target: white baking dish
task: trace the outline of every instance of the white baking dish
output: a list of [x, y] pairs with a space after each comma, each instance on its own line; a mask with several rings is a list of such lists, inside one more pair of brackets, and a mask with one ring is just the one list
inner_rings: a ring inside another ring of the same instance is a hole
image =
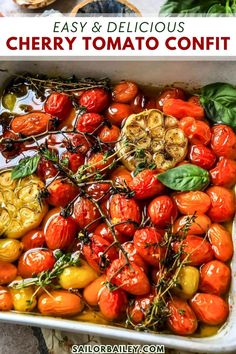
[[[135, 62], [88, 61], [58, 62], [43, 62], [0, 62], [0, 79], [1, 87], [4, 81], [12, 74], [17, 72], [28, 71], [38, 73], [47, 73], [51, 75], [68, 75], [75, 74], [79, 76], [101, 77], [108, 76], [113, 80], [128, 79], [134, 80], [141, 84], [148, 85], [160, 86], [173, 83], [183, 83], [189, 87], [195, 88], [211, 82], [222, 81], [236, 84], [236, 63], [232, 62], [187, 62], [183, 61], [179, 62], [166, 62], [162, 61], [158, 62], [143, 62], [139, 61]], [[87, 333], [124, 340], [131, 342], [145, 342], [151, 344], [163, 344], [167, 347], [197, 352], [210, 353], [236, 353], [236, 304], [234, 299], [236, 291], [236, 253], [232, 262], [232, 284], [230, 292], [230, 303], [231, 309], [229, 319], [220, 332], [216, 335], [206, 338], [189, 338], [172, 335], [162, 334], [151, 334], [109, 326], [45, 317], [38, 315], [0, 312], [0, 321], [66, 330], [66, 331]], [[233, 231], [234, 238], [236, 234], [236, 222], [235, 220]]]

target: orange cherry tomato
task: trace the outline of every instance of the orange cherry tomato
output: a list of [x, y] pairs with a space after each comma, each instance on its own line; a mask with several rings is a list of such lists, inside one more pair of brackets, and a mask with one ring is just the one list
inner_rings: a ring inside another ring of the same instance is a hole
[[154, 297], [153, 293], [148, 295], [142, 296], [136, 296], [134, 303], [130, 308], [129, 311], [129, 315], [131, 319], [134, 324], [141, 324], [145, 318], [148, 311], [153, 301]]
[[123, 259], [118, 259], [113, 261], [111, 265], [107, 271], [107, 277], [110, 282], [121, 288], [127, 292], [133, 295], [147, 295], [150, 291], [150, 284], [147, 276], [141, 267], [134, 263], [130, 262], [130, 265], [124, 265]]
[[[148, 269], [148, 267], [144, 260], [139, 254], [133, 242], [131, 241], [127, 241], [129, 242], [126, 242], [122, 245], [123, 249], [127, 252], [127, 256], [128, 256], [130, 262], [134, 262], [135, 263], [140, 267], [147, 273]], [[119, 257], [124, 260], [125, 260], [124, 254], [120, 251]]]
[[13, 302], [12, 297], [9, 290], [7, 288], [0, 286], [0, 311], [9, 311], [13, 309]]
[[132, 237], [135, 231], [136, 227], [141, 221], [141, 215], [139, 206], [133, 198], [128, 198], [122, 195], [117, 194], [111, 197], [110, 204], [110, 213], [113, 225], [120, 223], [120, 225], [117, 225], [115, 228], [117, 231], [122, 233], [127, 236]]
[[213, 127], [212, 130], [211, 147], [214, 152], [217, 156], [222, 157], [222, 156], [229, 159], [236, 159], [236, 136], [233, 130], [229, 126], [221, 124], [220, 124]]
[[191, 215], [195, 213], [199, 214], [203, 214], [207, 212], [210, 207], [211, 203], [211, 200], [209, 196], [205, 193], [201, 191], [192, 191], [188, 192], [183, 192], [175, 194], [173, 197], [176, 203], [179, 212], [185, 215]]
[[132, 101], [138, 93], [138, 87], [136, 83], [129, 81], [121, 81], [121, 82], [115, 85], [112, 91], [112, 97], [115, 102], [124, 103], [128, 103]]
[[99, 113], [106, 109], [109, 103], [109, 95], [107, 91], [105, 89], [101, 88], [97, 88], [93, 89], [90, 89], [85, 91], [79, 98], [79, 102], [80, 106], [85, 107], [87, 112], [98, 113]]
[[25, 252], [20, 258], [18, 264], [18, 274], [24, 278], [30, 278], [44, 271], [50, 270], [53, 268], [55, 261], [56, 261], [52, 251], [45, 249], [32, 249], [32, 250]]
[[22, 239], [23, 246], [24, 252], [33, 248], [40, 248], [44, 246], [45, 240], [44, 232], [41, 230], [31, 230], [24, 235]]
[[179, 123], [179, 127], [183, 130], [186, 136], [192, 144], [199, 144], [208, 145], [211, 139], [211, 131], [209, 126], [206, 122], [194, 119], [195, 118], [190, 117], [186, 117], [181, 119]]
[[200, 282], [199, 289], [201, 292], [214, 294], [218, 295], [222, 295], [226, 293], [228, 291], [230, 283], [231, 277], [231, 271], [229, 267], [225, 264], [224, 263], [217, 260], [213, 260], [213, 261], [207, 263], [201, 267], [200, 272]]
[[204, 110], [202, 106], [199, 106], [194, 103], [186, 101], [179, 99], [170, 98], [165, 101], [163, 107], [163, 112], [168, 115], [170, 115], [178, 119], [180, 119], [186, 117], [192, 117], [200, 120], [204, 118]]
[[72, 103], [68, 95], [64, 93], [54, 92], [47, 98], [44, 108], [45, 112], [60, 119], [61, 120], [63, 120], [68, 117], [69, 114], [72, 109], [73, 108]]
[[99, 295], [99, 302], [98, 302], [100, 310], [103, 316], [103, 317], [109, 321], [119, 320], [125, 315], [127, 304], [128, 306], [128, 301], [126, 293], [121, 289], [112, 290], [112, 291], [105, 287], [103, 287]]
[[107, 126], [104, 126], [101, 130], [98, 136], [99, 136], [100, 140], [104, 143], [116, 143], [118, 140], [120, 136], [120, 130], [116, 125], [112, 125], [111, 127]]
[[84, 197], [82, 197], [75, 203], [74, 208], [74, 212], [75, 218], [78, 224], [80, 229], [82, 229], [87, 228], [89, 232], [90, 231], [94, 230], [96, 228], [97, 224], [96, 220], [100, 217], [100, 214], [94, 203], [88, 199]]
[[208, 325], [217, 325], [221, 324], [225, 322], [228, 316], [229, 312], [229, 307], [227, 303], [222, 298], [218, 296], [213, 294], [197, 293], [194, 298], [190, 300], [190, 304], [199, 321], [204, 323]]
[[163, 241], [162, 236], [158, 233], [156, 229], [152, 227], [147, 227], [142, 229], [136, 230], [136, 231], [134, 235], [134, 244], [136, 249], [139, 254], [147, 263], [156, 267], [156, 269], [159, 265], [165, 253], [165, 249], [161, 245], [162, 239]]
[[174, 88], [168, 88], [163, 90], [157, 98], [156, 101], [156, 108], [162, 111], [163, 110], [163, 106], [166, 101], [171, 98], [185, 100], [186, 96], [184, 90], [180, 89], [182, 88], [178, 88], [172, 87]]
[[114, 124], [118, 126], [119, 126], [122, 124], [123, 120], [127, 118], [128, 116], [132, 114], [132, 110], [130, 105], [123, 103], [112, 103], [106, 112], [106, 118], [108, 119]]
[[91, 283], [84, 288], [83, 292], [83, 296], [87, 304], [91, 306], [98, 306], [99, 294], [101, 290], [104, 286], [104, 284], [106, 281], [106, 275], [101, 275], [100, 277], [96, 279]]
[[208, 236], [210, 243], [211, 243], [215, 258], [222, 261], [222, 262], [226, 262], [230, 260], [232, 258], [233, 254], [233, 243], [232, 238], [230, 232], [225, 229], [222, 225], [216, 223], [211, 225], [208, 232]]
[[0, 285], [2, 285], [10, 283], [16, 278], [17, 274], [17, 270], [16, 266], [10, 263], [6, 262], [0, 261]]
[[161, 228], [174, 221], [177, 217], [178, 213], [177, 208], [175, 202], [171, 197], [163, 195], [155, 198], [151, 202], [148, 206], [148, 210], [147, 211], [150, 218], [153, 224]]
[[100, 114], [96, 113], [83, 113], [79, 118], [77, 122], [76, 128], [79, 132], [86, 133], [92, 133], [97, 130], [99, 126], [103, 123], [104, 119]]
[[218, 162], [215, 168], [210, 171], [211, 179], [211, 180], [214, 185], [221, 186], [228, 188], [229, 188], [233, 187], [236, 183], [236, 161], [229, 159], [227, 159], [223, 157]]
[[12, 120], [11, 127], [14, 133], [19, 133], [26, 137], [29, 136], [36, 135], [45, 132], [50, 129], [52, 128], [52, 116], [46, 113], [40, 112], [35, 112], [37, 111], [16, 117]]
[[51, 183], [48, 187], [47, 189], [49, 193], [49, 195], [47, 198], [47, 202], [51, 205], [56, 207], [60, 207], [64, 208], [68, 204], [78, 195], [79, 190], [77, 186], [68, 181], [65, 181], [61, 179], [57, 179]]
[[118, 166], [111, 174], [111, 180], [117, 183], [118, 184], [127, 184], [128, 187], [131, 181], [132, 181], [132, 177], [130, 172], [124, 167], [122, 166]]
[[[211, 220], [210, 219], [207, 215], [203, 214], [199, 214], [201, 215], [196, 215], [195, 218], [194, 222], [191, 225], [187, 233], [187, 234], [198, 235], [206, 234], [211, 224]], [[181, 232], [181, 230], [186, 224], [190, 216], [191, 215], [187, 216], [183, 216], [176, 220], [176, 221], [174, 224], [174, 232]]]
[[208, 215], [214, 223], [215, 222], [224, 222], [229, 221], [234, 217], [235, 211], [235, 197], [233, 191], [230, 190], [220, 186], [212, 186], [206, 190], [206, 192], [209, 196], [211, 199], [211, 206], [209, 210], [208, 211]]
[[168, 307], [170, 312], [170, 316], [168, 316], [167, 321], [167, 323], [172, 332], [179, 335], [189, 335], [193, 334], [196, 330], [198, 325], [197, 319], [193, 311], [186, 301], [182, 299], [175, 297], [173, 297], [168, 303]]
[[62, 162], [74, 173], [76, 173], [79, 167], [83, 165], [85, 160], [84, 156], [80, 153], [74, 153], [67, 151], [68, 152], [64, 152], [61, 157]]
[[[104, 239], [111, 243], [114, 241], [114, 238], [112, 233], [110, 229], [106, 223], [101, 223], [103, 224], [98, 225], [94, 231], [94, 234], [102, 236]], [[122, 243], [122, 244], [127, 241], [127, 237], [123, 235], [116, 230], [114, 230], [116, 236], [120, 243]]]
[[89, 194], [95, 201], [104, 200], [108, 198], [109, 198], [109, 193], [108, 193], [111, 186], [109, 183], [96, 183], [95, 181], [95, 183], [88, 185], [88, 187], [86, 189], [87, 194]]
[[134, 177], [132, 181], [129, 185], [130, 189], [135, 192], [135, 196], [134, 197], [138, 199], [144, 199], [149, 198], [161, 193], [164, 189], [165, 188], [161, 182], [157, 179], [157, 172], [153, 170], [147, 170], [149, 169], [141, 171], [137, 176]]
[[204, 169], [208, 169], [207, 170], [211, 169], [214, 165], [216, 161], [216, 157], [212, 150], [203, 145], [197, 144], [199, 145], [192, 145], [190, 149], [189, 156], [190, 161], [194, 164]]
[[104, 173], [108, 166], [112, 164], [113, 158], [105, 155], [105, 154], [101, 152], [98, 152], [94, 154], [87, 160], [87, 165], [89, 165], [89, 172], [91, 173], [97, 171], [101, 172], [99, 173]]

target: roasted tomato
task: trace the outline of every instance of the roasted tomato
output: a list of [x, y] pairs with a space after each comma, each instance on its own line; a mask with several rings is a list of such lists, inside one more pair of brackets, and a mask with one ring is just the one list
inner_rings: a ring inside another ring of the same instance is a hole
[[119, 126], [122, 124], [123, 120], [127, 118], [128, 116], [132, 114], [132, 110], [130, 105], [122, 103], [112, 103], [109, 107], [105, 114], [107, 119], [114, 124]]
[[127, 198], [122, 195], [116, 194], [111, 198], [110, 205], [110, 213], [112, 220], [112, 224], [121, 224], [116, 226], [116, 230], [130, 237], [132, 237], [136, 229], [136, 225], [140, 223], [141, 217], [140, 209], [138, 205], [135, 200], [131, 198]]
[[63, 142], [64, 146], [70, 151], [75, 153], [79, 153], [86, 154], [89, 150], [91, 147], [91, 145], [88, 139], [85, 135], [79, 133], [75, 133], [73, 134], [68, 134], [66, 139]]
[[198, 325], [197, 319], [194, 313], [191, 308], [186, 301], [176, 297], [173, 297], [168, 303], [168, 307], [170, 312], [170, 316], [168, 316], [167, 323], [172, 332], [179, 335], [189, 335], [193, 334], [196, 330]]
[[[102, 236], [104, 239], [111, 243], [114, 241], [114, 238], [111, 230], [106, 223], [103, 223], [99, 225], [95, 228], [94, 234]], [[123, 235], [116, 230], [114, 230], [116, 236], [120, 243], [123, 243], [127, 241], [127, 237], [124, 235]]]
[[236, 184], [236, 161], [230, 159], [226, 159], [224, 157], [220, 159], [215, 168], [210, 171], [212, 184], [225, 187], [230, 188]]
[[159, 227], [161, 228], [174, 221], [177, 217], [178, 213], [177, 208], [175, 202], [171, 197], [163, 195], [163, 196], [156, 197], [148, 206], [148, 215], [154, 225]]
[[113, 125], [111, 127], [105, 126], [102, 128], [98, 136], [99, 136], [100, 140], [104, 143], [115, 143], [118, 141], [120, 134], [120, 130], [117, 126]]
[[153, 266], [158, 267], [165, 253], [165, 250], [161, 243], [163, 241], [162, 236], [158, 233], [156, 229], [152, 227], [147, 227], [142, 229], [136, 230], [136, 231], [134, 235], [134, 244], [140, 256], [149, 264]]
[[122, 185], [126, 184], [128, 187], [131, 181], [132, 181], [132, 177], [130, 172], [123, 166], [119, 166], [111, 173], [111, 177], [112, 181], [116, 182], [116, 184], [120, 184]]
[[102, 237], [94, 234], [91, 238], [90, 236], [89, 242], [84, 244], [83, 249], [83, 253], [86, 260], [91, 267], [98, 273], [105, 268], [114, 260], [118, 257], [118, 253], [115, 247], [112, 247], [108, 249], [108, 248], [112, 244]]
[[57, 169], [52, 162], [44, 158], [40, 158], [36, 172], [38, 176], [41, 180], [46, 181], [46, 180], [54, 177], [57, 175], [58, 171]]
[[36, 229], [28, 232], [23, 236], [22, 240], [21, 240], [23, 244], [24, 250], [25, 251], [29, 250], [33, 248], [40, 248], [44, 246], [45, 240], [44, 232], [41, 230], [36, 230]]
[[146, 97], [141, 93], [139, 93], [130, 103], [131, 107], [133, 113], [137, 114], [141, 112], [145, 109], [145, 104], [146, 106], [147, 101]]
[[0, 285], [2, 285], [10, 283], [16, 278], [17, 274], [17, 270], [16, 266], [10, 263], [6, 262], [0, 261]]
[[83, 165], [85, 160], [84, 156], [80, 153], [74, 153], [67, 151], [68, 152], [64, 152], [61, 157], [61, 162], [67, 167], [74, 173], [76, 173], [79, 167]]
[[224, 222], [228, 221], [232, 219], [235, 213], [235, 199], [233, 191], [230, 190], [220, 186], [214, 186], [207, 189], [206, 192], [209, 196], [211, 199], [211, 206], [209, 210], [208, 211], [208, 215], [214, 223], [215, 222]]
[[213, 127], [212, 130], [211, 147], [216, 155], [220, 157], [224, 157], [230, 159], [236, 159], [236, 136], [234, 132], [230, 127], [226, 125], [221, 124]]
[[55, 263], [55, 258], [52, 251], [45, 249], [32, 249], [32, 250], [25, 252], [20, 258], [18, 264], [18, 274], [24, 278], [30, 278], [37, 275], [43, 271], [51, 270], [53, 267]]
[[191, 301], [190, 299], [190, 304], [199, 321], [204, 323], [208, 325], [218, 325], [226, 321], [229, 313], [229, 306], [222, 298], [218, 296], [213, 294], [197, 293]]
[[83, 295], [84, 298], [87, 304], [91, 306], [96, 306], [98, 305], [99, 295], [101, 291], [101, 290], [104, 286], [104, 284], [106, 281], [106, 275], [104, 274], [98, 278], [96, 279], [84, 288]]
[[210, 243], [205, 239], [201, 237], [193, 235], [188, 235], [182, 242], [178, 242], [174, 244], [174, 250], [178, 253], [181, 249], [183, 252], [181, 256], [182, 260], [187, 259], [189, 265], [196, 266], [198, 266], [202, 264], [210, 261], [214, 258], [214, 254]]
[[86, 133], [93, 133], [100, 127], [104, 120], [104, 119], [100, 114], [94, 113], [84, 113], [78, 119], [76, 127], [79, 132]]
[[99, 303], [99, 308], [103, 317], [109, 321], [113, 321], [121, 319], [125, 314], [128, 303], [127, 295], [126, 294], [122, 289], [110, 290], [106, 287], [103, 287], [101, 291], [100, 290], [98, 305]]
[[205, 193], [201, 191], [191, 191], [189, 192], [183, 192], [175, 194], [173, 197], [176, 203], [179, 212], [185, 215], [191, 215], [195, 213], [202, 214], [206, 213], [210, 207], [211, 203], [211, 200], [209, 196]]
[[222, 295], [226, 293], [228, 291], [230, 283], [231, 277], [231, 271], [229, 267], [225, 264], [224, 263], [217, 260], [213, 260], [213, 261], [207, 263], [201, 267], [200, 272], [200, 281], [199, 290], [205, 293], [209, 293], [218, 295]]
[[208, 170], [212, 168], [214, 165], [216, 161], [216, 157], [212, 150], [203, 145], [197, 144], [199, 145], [192, 145], [190, 149], [189, 158], [192, 163], [200, 167]]
[[5, 139], [1, 142], [0, 143], [0, 151], [4, 158], [8, 160], [14, 158], [20, 154], [23, 149], [24, 151], [24, 145], [23, 143], [19, 143], [15, 142], [19, 139], [19, 135], [11, 131], [5, 131], [1, 137], [3, 139]]
[[[125, 251], [126, 251], [130, 262], [134, 262], [135, 263], [140, 267], [147, 273], [148, 269], [148, 267], [144, 260], [144, 258], [140, 256], [133, 242], [131, 241], [127, 242], [125, 242], [122, 246]], [[120, 258], [124, 260], [125, 260], [125, 257], [121, 250], [120, 252]]]
[[41, 112], [32, 112], [34, 113], [29, 113], [25, 115], [15, 117], [12, 121], [11, 126], [11, 130], [12, 128], [13, 132], [22, 134], [22, 135], [27, 137], [28, 136], [36, 135], [47, 131], [47, 130], [51, 128], [52, 118], [49, 114]]
[[163, 90], [157, 98], [156, 101], [156, 108], [162, 111], [163, 110], [163, 106], [166, 101], [171, 98], [185, 100], [186, 96], [184, 91], [180, 88], [176, 88], [175, 87], [171, 88], [168, 88]]
[[111, 164], [113, 160], [114, 159], [110, 156], [101, 152], [94, 153], [96, 154], [91, 155], [87, 161], [87, 165], [89, 166], [89, 172], [92, 172], [90, 173], [97, 171], [100, 173], [105, 171]]
[[232, 258], [233, 254], [233, 243], [232, 238], [230, 232], [225, 229], [222, 225], [218, 224], [212, 224], [208, 231], [208, 236], [210, 243], [211, 243], [215, 258], [224, 262], [228, 261]]
[[45, 112], [51, 115], [60, 119], [61, 120], [63, 120], [68, 117], [69, 114], [72, 109], [73, 108], [72, 103], [68, 95], [64, 93], [53, 92], [47, 99], [45, 104], [44, 107]]
[[211, 139], [211, 131], [209, 126], [206, 122], [194, 119], [195, 118], [190, 117], [186, 117], [181, 119], [179, 123], [179, 127], [182, 129], [189, 140], [192, 144], [197, 144], [208, 145]]
[[115, 85], [112, 91], [112, 98], [115, 102], [124, 103], [128, 103], [132, 101], [138, 93], [138, 87], [136, 83], [129, 81], [121, 81], [121, 82]]
[[163, 112], [168, 115], [172, 116], [178, 119], [180, 119], [186, 117], [192, 117], [198, 119], [203, 119], [204, 117], [204, 110], [202, 106], [199, 106], [192, 102], [184, 101], [180, 99], [178, 99], [170, 98], [165, 101], [163, 105]]
[[87, 228], [89, 232], [90, 231], [94, 230], [96, 228], [98, 220], [100, 216], [100, 214], [97, 208], [93, 202], [88, 199], [84, 197], [82, 197], [75, 203], [74, 208], [74, 210], [75, 218], [78, 224], [80, 229], [82, 229]]
[[65, 218], [60, 215], [59, 215], [52, 219], [52, 221], [48, 224], [47, 229], [45, 235], [45, 240], [48, 248], [54, 250], [59, 249], [66, 250], [72, 243], [75, 239], [78, 229], [78, 227], [76, 221], [71, 217], [69, 217]]
[[105, 108], [106, 109], [109, 103], [109, 95], [107, 91], [105, 89], [101, 88], [97, 88], [93, 89], [87, 90], [80, 96], [79, 101], [80, 106], [85, 107], [87, 112], [98, 113], [102, 112]]
[[109, 193], [108, 193], [111, 186], [109, 183], [96, 183], [95, 181], [95, 183], [88, 185], [88, 187], [86, 189], [87, 194], [88, 194], [96, 200], [94, 201], [104, 200], [109, 197]]
[[147, 295], [150, 291], [150, 284], [148, 279], [145, 273], [141, 267], [134, 263], [130, 262], [130, 265], [124, 265], [124, 259], [118, 259], [113, 261], [111, 265], [107, 271], [107, 277], [110, 282], [121, 288], [129, 293], [133, 295]]
[[136, 296], [134, 303], [130, 308], [129, 311], [129, 315], [133, 324], [138, 324], [142, 323], [146, 316], [146, 314], [147, 314], [151, 304], [152, 304], [154, 297], [154, 295], [152, 294], [147, 295], [149, 296]]
[[135, 192], [135, 198], [140, 199], [144, 199], [152, 197], [159, 194], [163, 191], [165, 187], [163, 185], [157, 178], [157, 172], [153, 170], [147, 170], [149, 169], [141, 171], [137, 176], [134, 177], [132, 181], [129, 185], [130, 189]]
[[[211, 224], [211, 220], [210, 219], [207, 215], [203, 214], [198, 214], [200, 215], [195, 215], [194, 221], [189, 228], [187, 234], [197, 235], [201, 235], [206, 234]], [[176, 220], [176, 222], [174, 224], [174, 232], [181, 232], [186, 225], [188, 220], [193, 216], [190, 215], [188, 216], [183, 216]]]
[[47, 202], [51, 205], [57, 207], [61, 207], [63, 208], [69, 204], [78, 194], [79, 190], [77, 186], [68, 181], [64, 181], [63, 179], [57, 179], [50, 184], [47, 189], [49, 195], [47, 198]]
[[13, 301], [12, 296], [10, 292], [7, 288], [0, 286], [0, 311], [9, 311], [13, 309]]

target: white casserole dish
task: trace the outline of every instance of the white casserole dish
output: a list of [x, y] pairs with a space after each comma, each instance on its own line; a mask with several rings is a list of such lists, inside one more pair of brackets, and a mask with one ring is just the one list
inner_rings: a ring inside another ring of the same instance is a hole
[[[184, 61], [174, 62], [166, 62], [162, 61], [156, 62], [128, 61], [124, 62], [112, 61], [95, 61], [43, 62], [12, 62], [0, 62], [0, 90], [4, 82], [11, 75], [17, 72], [27, 71], [37, 73], [44, 73], [52, 75], [69, 75], [73, 74], [83, 77], [101, 77], [108, 76], [114, 81], [122, 79], [130, 79], [136, 81], [140, 84], [158, 86], [168, 85], [174, 83], [182, 84], [190, 89], [198, 87], [212, 82], [221, 81], [236, 84], [236, 63], [232, 62], [209, 62], [205, 61], [199, 62]], [[65, 330], [71, 332], [89, 333], [131, 342], [145, 342], [151, 344], [164, 344], [166, 347], [195, 352], [212, 353], [236, 353], [236, 305], [235, 301], [236, 287], [236, 253], [232, 261], [232, 283], [230, 291], [230, 315], [227, 322], [218, 334], [207, 338], [190, 338], [164, 334], [152, 334], [110, 326], [75, 321], [55, 318], [45, 317], [38, 315], [0, 312], [0, 322], [14, 323]], [[233, 229], [234, 238], [236, 235], [236, 220]]]

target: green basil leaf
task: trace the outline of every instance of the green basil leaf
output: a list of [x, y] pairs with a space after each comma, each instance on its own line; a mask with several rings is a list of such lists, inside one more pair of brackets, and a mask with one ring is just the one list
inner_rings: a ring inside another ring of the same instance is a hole
[[202, 190], [206, 188], [210, 181], [209, 174], [207, 171], [195, 165], [187, 164], [170, 169], [165, 172], [158, 175], [157, 177], [159, 181], [169, 188], [178, 191], [185, 191]]
[[207, 117], [212, 121], [216, 123], [221, 123], [226, 124], [236, 129], [236, 88], [230, 84], [224, 83], [215, 83], [203, 87], [201, 91], [200, 100], [205, 110]]
[[227, 8], [224, 6], [220, 4], [215, 4], [211, 6], [207, 12], [207, 14], [222, 14], [227, 13]]
[[23, 177], [28, 176], [32, 174], [36, 171], [38, 165], [39, 159], [40, 161], [40, 156], [36, 155], [32, 157], [27, 157], [21, 160], [20, 161], [16, 167], [12, 170], [11, 177], [14, 181], [14, 179], [18, 179]]

